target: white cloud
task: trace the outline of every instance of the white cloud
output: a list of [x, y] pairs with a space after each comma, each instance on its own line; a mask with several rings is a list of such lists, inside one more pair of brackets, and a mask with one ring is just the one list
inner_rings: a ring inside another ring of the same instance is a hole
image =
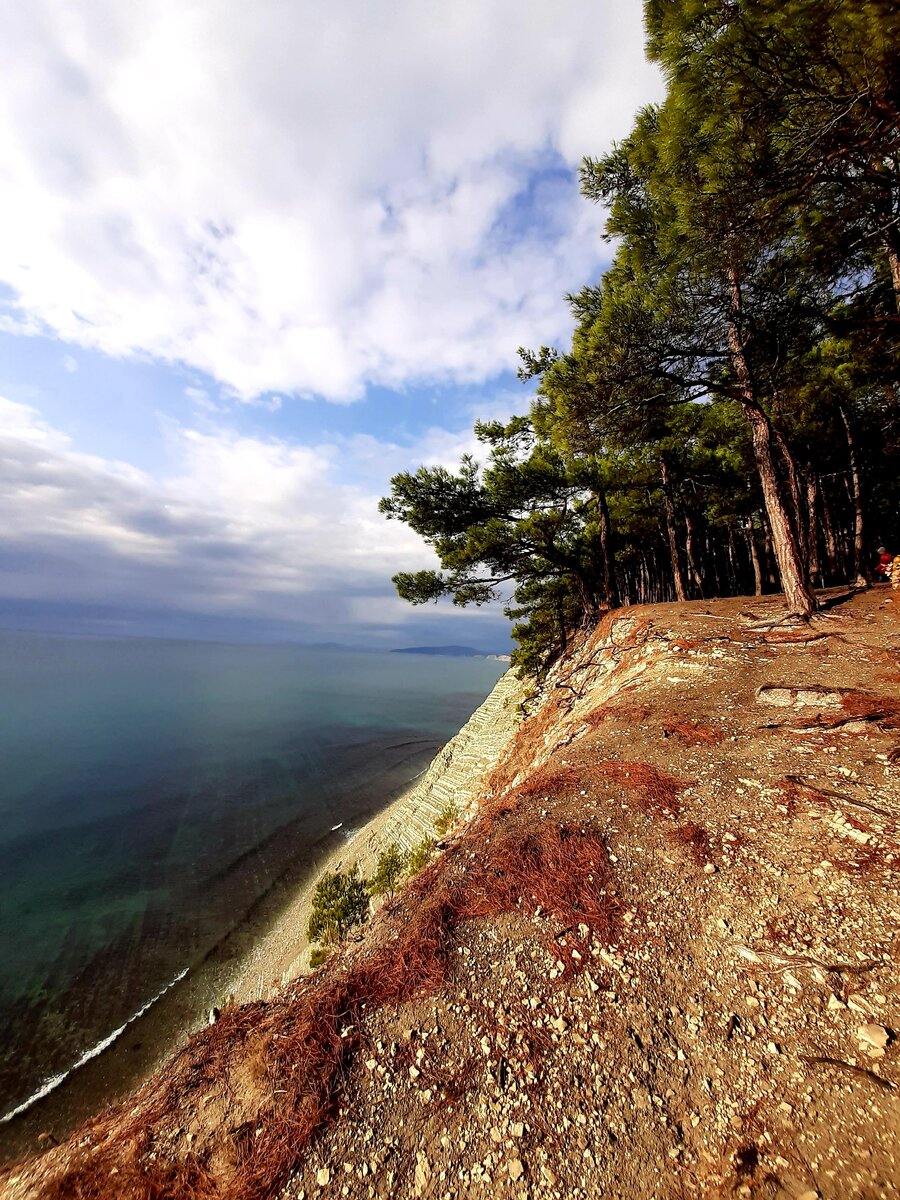
[[0, 53], [0, 279], [14, 290], [18, 306], [0, 324], [27, 333], [44, 326], [67, 340], [114, 354], [147, 353], [202, 369], [246, 400], [266, 393], [317, 392], [339, 400], [354, 398], [369, 381], [397, 387], [414, 379], [479, 380], [512, 363], [515, 347], [562, 337], [569, 320], [560, 295], [580, 284], [597, 261], [599, 214], [551, 179], [523, 200], [541, 168], [601, 151], [627, 129], [634, 109], [658, 91], [658, 79], [641, 58], [640, 0], [572, 0], [561, 8], [541, 0], [458, 0], [452, 5], [361, 0], [326, 6], [311, 0], [199, 0], [146, 0], [138, 5], [106, 0], [5, 0]]
[[79, 366], [78, 360], [73, 355], [69, 354], [64, 356], [62, 363], [64, 370], [70, 373], [78, 372]]
[[67, 438], [30, 407], [0, 398], [0, 599], [103, 605], [132, 611], [150, 606], [178, 612], [292, 622], [329, 629], [403, 625], [414, 619], [413, 611], [395, 597], [389, 580], [392, 572], [435, 565], [431, 554], [407, 527], [380, 517], [376, 504], [388, 471], [400, 470], [411, 460], [455, 464], [469, 436], [434, 429], [412, 448], [358, 436], [337, 444], [305, 445], [172, 425], [165, 427], [175, 468], [159, 479], [127, 464], [75, 451]]

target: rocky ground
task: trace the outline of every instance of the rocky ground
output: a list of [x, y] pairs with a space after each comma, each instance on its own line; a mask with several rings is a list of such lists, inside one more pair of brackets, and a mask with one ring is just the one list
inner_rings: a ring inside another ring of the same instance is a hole
[[[880, 590], [833, 607], [807, 630], [758, 630], [778, 609], [762, 602], [657, 607], [637, 618], [643, 629], [614, 626], [605, 654], [592, 643], [555, 675], [545, 705], [520, 732], [512, 764], [523, 777], [537, 765], [574, 772], [576, 785], [534, 797], [546, 821], [591, 823], [606, 838], [623, 911], [622, 938], [611, 946], [592, 939], [586, 962], [571, 959], [573, 936], [538, 910], [464, 928], [459, 935], [450, 980], [437, 996], [378, 1015], [369, 1025], [367, 1049], [347, 1077], [339, 1118], [314, 1142], [288, 1196], [683, 1196], [888, 1197], [900, 1191], [900, 1065], [898, 992], [900, 749], [900, 598]], [[655, 800], [603, 768], [610, 762], [649, 764], [678, 780], [675, 797]], [[854, 693], [877, 696], [873, 712]]]
[[6, 1182], [6, 1195], [200, 1195], [312, 1197], [696, 1197], [872, 1198], [900, 1193], [900, 1000], [896, 964], [900, 933], [900, 595], [881, 588], [848, 599], [836, 595], [810, 626], [784, 626], [777, 598], [659, 606], [613, 614], [554, 671], [442, 854], [325, 970], [272, 1001], [224, 1018], [221, 1034], [200, 1035], [163, 1081], [43, 1160], [19, 1167]]

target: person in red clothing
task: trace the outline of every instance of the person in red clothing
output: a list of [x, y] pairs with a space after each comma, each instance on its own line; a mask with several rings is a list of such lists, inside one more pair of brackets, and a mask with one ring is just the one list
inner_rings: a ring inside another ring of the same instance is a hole
[[887, 551], [886, 547], [882, 546], [878, 548], [878, 561], [875, 570], [876, 578], [889, 583], [891, 576], [891, 566], [893, 556]]

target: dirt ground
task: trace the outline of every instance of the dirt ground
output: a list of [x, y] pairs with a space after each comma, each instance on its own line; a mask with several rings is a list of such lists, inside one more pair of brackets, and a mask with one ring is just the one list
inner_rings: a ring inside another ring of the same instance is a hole
[[[783, 626], [777, 597], [667, 605], [614, 613], [551, 674], [508, 750], [439, 857], [326, 969], [194, 1041], [165, 1079], [46, 1158], [18, 1168], [6, 1182], [6, 1196], [195, 1195], [314, 1197], [597, 1197], [636, 1200], [729, 1196], [874, 1200], [900, 1194], [900, 895], [900, 594], [880, 588], [850, 598], [835, 593], [810, 626]], [[332, 1048], [321, 1052], [317, 1023], [327, 1008]]]

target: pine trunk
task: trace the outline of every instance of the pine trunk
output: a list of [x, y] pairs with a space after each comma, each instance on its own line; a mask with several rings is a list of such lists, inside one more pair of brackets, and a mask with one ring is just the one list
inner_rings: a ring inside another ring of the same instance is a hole
[[688, 566], [695, 587], [698, 595], [701, 599], [705, 598], [703, 579], [695, 556], [695, 537], [693, 523], [689, 515], [685, 513], [685, 526], [686, 530], [685, 549]]
[[858, 463], [853, 435], [848, 413], [844, 405], [839, 403], [838, 408], [846, 434], [850, 464], [851, 497], [854, 510], [853, 571], [855, 577], [854, 586], [866, 589], [870, 584], [865, 560], [864, 545], [864, 520]]
[[602, 490], [597, 490], [595, 494], [597, 503], [602, 558], [601, 569], [601, 584], [604, 602], [610, 607], [616, 606], [618, 601], [613, 554], [611, 543], [611, 522], [605, 494]]
[[680, 602], [686, 601], [686, 591], [678, 553], [675, 525], [675, 511], [671, 493], [670, 480], [666, 461], [664, 456], [661, 461], [661, 474], [667, 537], [671, 561], [676, 598]]
[[741, 292], [736, 271], [732, 267], [728, 272], [731, 289], [731, 308], [728, 332], [729, 350], [738, 385], [737, 399], [750, 424], [753, 448], [772, 534], [773, 546], [784, 594], [791, 614], [808, 619], [816, 609], [815, 597], [807, 581], [803, 563], [775, 467], [770, 422], [755, 396], [751, 374], [744, 350], [741, 332]]
[[837, 572], [837, 550], [831, 512], [826, 489], [820, 486], [819, 491], [821, 500], [822, 526], [829, 578], [833, 579]]
[[747, 523], [745, 530], [754, 577], [754, 581], [755, 595], [759, 596], [763, 594], [763, 578], [752, 518], [750, 518]]
[[897, 244], [900, 239], [896, 235], [896, 227], [891, 230], [894, 236], [888, 235], [885, 240], [885, 247], [890, 269], [897, 310], [900, 314], [900, 249]]
[[559, 633], [561, 653], [562, 655], [566, 654], [568, 644], [566, 622], [564, 609], [561, 603], [557, 602], [556, 609], [557, 622]]
[[810, 579], [814, 581], [818, 575], [820, 587], [824, 585], [821, 575], [818, 550], [818, 529], [816, 512], [818, 488], [816, 476], [810, 473], [806, 479], [807, 522], [808, 534], [809, 566]]
[[649, 603], [650, 579], [648, 567], [645, 555], [641, 554], [640, 559], [640, 597], [641, 603]]
[[798, 473], [795, 460], [783, 436], [775, 424], [772, 424], [772, 438], [782, 462], [787, 480], [789, 492], [792, 503], [792, 522], [801, 558], [804, 562], [808, 560], [808, 546], [807, 525]]

